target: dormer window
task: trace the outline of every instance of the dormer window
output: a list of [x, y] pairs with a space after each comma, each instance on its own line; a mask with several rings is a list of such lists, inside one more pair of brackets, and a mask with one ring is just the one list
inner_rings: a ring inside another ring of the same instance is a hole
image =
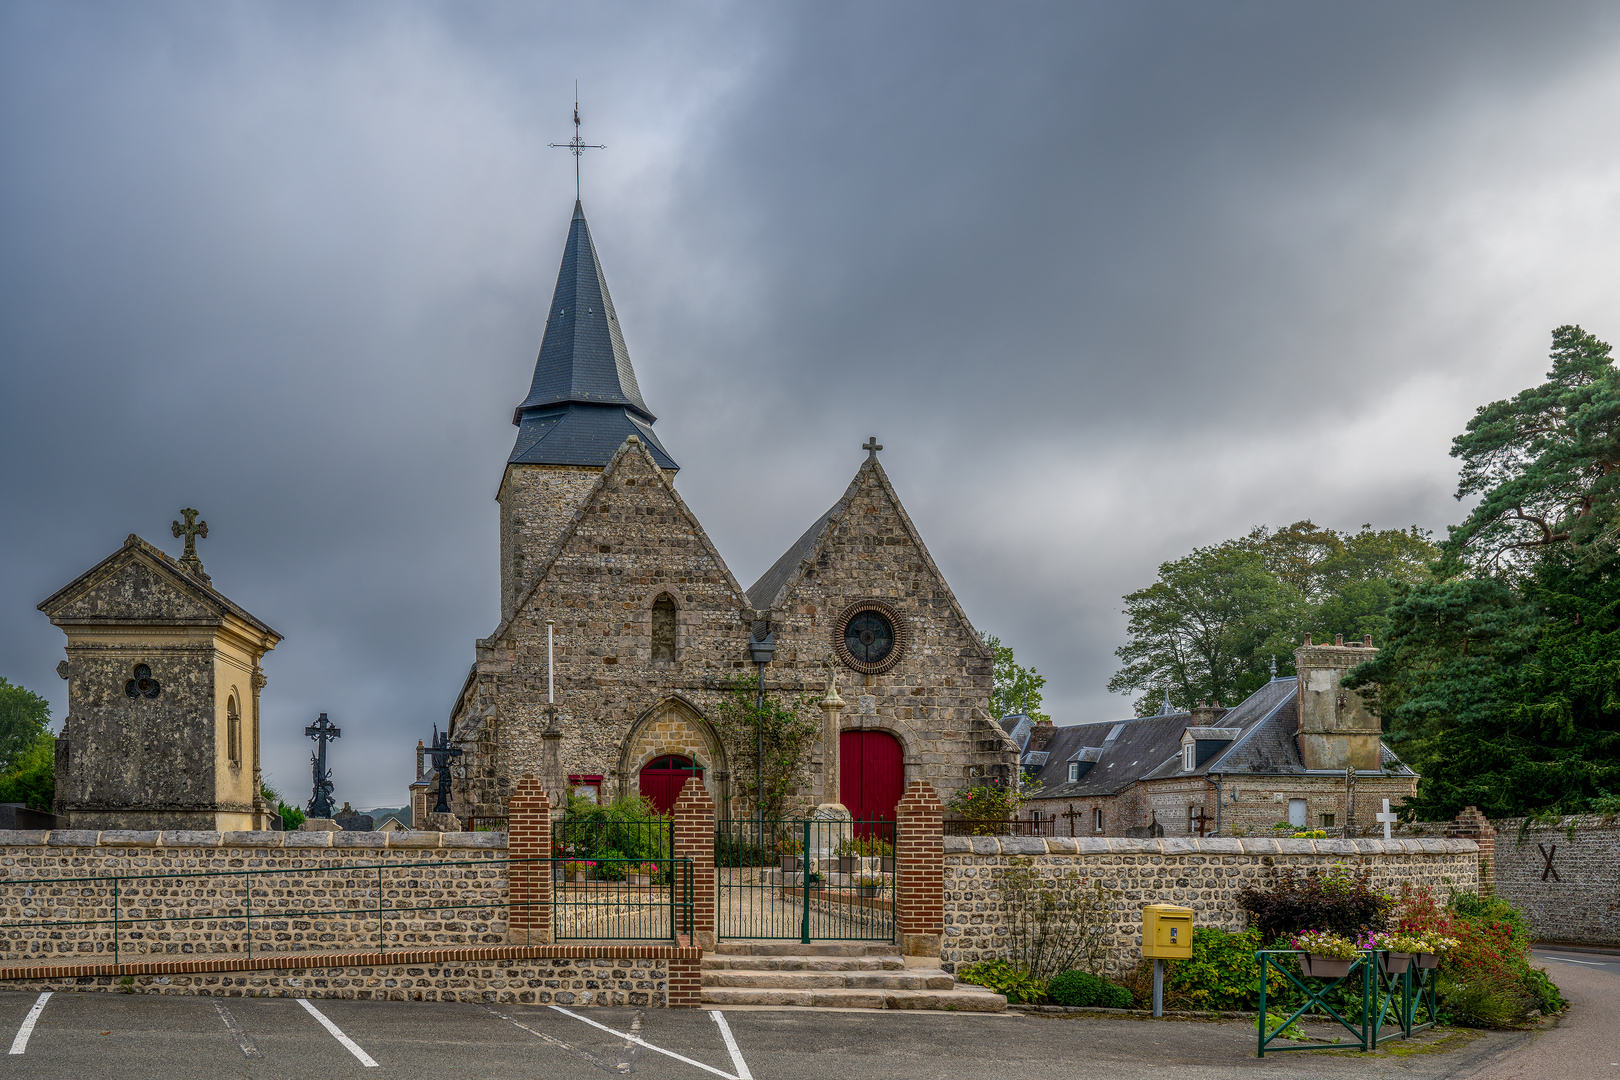
[[1079, 762], [1075, 761], [1068, 762], [1068, 781], [1072, 783], [1078, 781], [1079, 777]]
[[1186, 742], [1182, 749], [1182, 767], [1184, 771], [1191, 771], [1195, 766], [1196, 744], [1192, 742]]

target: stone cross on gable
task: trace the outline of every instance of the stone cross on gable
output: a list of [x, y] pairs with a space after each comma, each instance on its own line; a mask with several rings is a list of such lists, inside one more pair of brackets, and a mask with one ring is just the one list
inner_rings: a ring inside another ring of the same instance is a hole
[[877, 452], [882, 450], [883, 446], [877, 442], [876, 435], [869, 436], [868, 441], [862, 444], [861, 449], [868, 451], [868, 462], [874, 462], [877, 460]]
[[1383, 811], [1375, 815], [1375, 820], [1383, 824], [1384, 839], [1388, 840], [1392, 839], [1391, 829], [1393, 824], [1398, 821], [1398, 815], [1390, 811], [1390, 800], [1386, 798], [1382, 801]]
[[184, 536], [185, 540], [184, 552], [179, 562], [188, 572], [206, 582], [210, 580], [203, 571], [203, 567], [196, 550], [196, 541], [198, 537], [206, 538], [208, 534], [207, 521], [196, 521], [199, 511], [193, 508], [186, 508], [181, 511], [184, 518], [184, 525], [178, 520], [172, 522], [172, 535], [177, 538]]

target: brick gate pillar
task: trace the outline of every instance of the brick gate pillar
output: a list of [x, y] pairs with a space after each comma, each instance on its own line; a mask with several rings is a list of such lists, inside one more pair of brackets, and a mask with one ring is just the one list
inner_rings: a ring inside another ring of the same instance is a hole
[[897, 877], [895, 889], [896, 922], [902, 953], [909, 956], [940, 957], [943, 931], [943, 807], [932, 785], [927, 780], [917, 779], [910, 783], [896, 809], [896, 863]]
[[553, 939], [552, 911], [551, 808], [550, 801], [541, 783], [532, 775], [524, 774], [508, 802], [508, 857], [512, 860], [537, 859], [541, 862], [509, 862], [507, 868], [509, 907], [507, 939], [514, 944], [550, 943]]
[[1496, 834], [1487, 817], [1474, 806], [1468, 806], [1446, 827], [1446, 838], [1474, 839], [1478, 845], [1478, 892], [1481, 897], [1488, 897], [1494, 893], [1494, 838]]
[[690, 894], [692, 905], [692, 929], [691, 944], [712, 951], [716, 945], [716, 876], [714, 862], [715, 827], [715, 805], [700, 779], [693, 777], [686, 780], [672, 809], [675, 859], [690, 860], [690, 879], [683, 876], [685, 872], [679, 865], [674, 876], [677, 900], [683, 902]]

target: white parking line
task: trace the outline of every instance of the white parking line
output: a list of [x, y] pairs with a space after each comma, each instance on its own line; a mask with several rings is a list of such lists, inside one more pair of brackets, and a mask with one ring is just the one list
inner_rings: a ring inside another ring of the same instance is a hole
[[1564, 957], [1554, 956], [1543, 956], [1542, 959], [1578, 964], [1586, 966], [1609, 966], [1607, 963], [1576, 960]]
[[[739, 1074], [735, 1075], [672, 1051], [659, 1047], [632, 1034], [614, 1029], [559, 1006], [551, 1005], [551, 1009], [603, 1031], [663, 1055], [681, 1061], [727, 1080], [752, 1080], [744, 1064]], [[741, 1066], [740, 1054], [734, 1054], [734, 1062]], [[722, 1030], [729, 1032], [722, 1023]]]
[[306, 999], [298, 998], [299, 1004], [323, 1026], [366, 1067], [379, 1067], [379, 1063], [374, 1060], [359, 1046], [341, 1031], [337, 1026]]
[[710, 1010], [709, 1013], [719, 1028], [736, 1070], [739, 1080], [753, 1080], [729, 1026], [722, 1013], [717, 1010]]
[[21, 1055], [25, 1053], [29, 1039], [39, 1017], [52, 993], [48, 991], [41, 993], [24, 1020], [13, 1042], [9, 1052], [12, 1055]]
[[227, 1028], [236, 1038], [241, 1049], [246, 1057], [253, 1059], [261, 1059], [262, 1055], [254, 1041], [246, 1032], [240, 1023], [220, 1000], [215, 999], [214, 1004], [222, 1020]]

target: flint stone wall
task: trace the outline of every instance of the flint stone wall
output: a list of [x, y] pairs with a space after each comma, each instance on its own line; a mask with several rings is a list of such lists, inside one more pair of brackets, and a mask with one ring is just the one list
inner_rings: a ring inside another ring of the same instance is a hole
[[[1541, 941], [1620, 946], [1620, 821], [1611, 816], [1579, 816], [1544, 822], [1532, 820], [1526, 828], [1524, 819], [1505, 819], [1491, 822], [1497, 831], [1494, 848], [1494, 886], [1497, 895], [1511, 902], [1526, 914], [1534, 937]], [[1547, 870], [1547, 855], [1551, 854], [1552, 873]]]
[[669, 996], [671, 960], [666, 958], [618, 959], [596, 957], [568, 959], [539, 958], [520, 961], [385, 965], [320, 968], [276, 968], [239, 972], [117, 976], [85, 976], [7, 981], [5, 990], [102, 992], [229, 997], [291, 997], [323, 999], [555, 1004], [569, 1006], [623, 1006], [660, 1008], [675, 1004]]
[[1370, 867], [1372, 885], [1393, 893], [1403, 884], [1475, 890], [1478, 884], [1478, 846], [1474, 841], [1453, 839], [1381, 840], [1174, 839], [946, 837], [944, 841], [944, 932], [941, 966], [952, 973], [961, 965], [1006, 957], [1010, 912], [998, 886], [996, 872], [1024, 859], [1044, 877], [1077, 871], [1089, 888], [1097, 881], [1114, 894], [1108, 905], [1113, 929], [1105, 963], [1107, 973], [1120, 976], [1141, 961], [1141, 910], [1150, 903], [1172, 903], [1194, 909], [1194, 926], [1242, 930], [1248, 916], [1237, 904], [1237, 894], [1245, 885], [1265, 886], [1284, 873], [1316, 872], [1342, 863], [1355, 871]]
[[[423, 910], [384, 914], [381, 943], [387, 948], [418, 949], [497, 945], [505, 941], [507, 912], [506, 837], [504, 833], [254, 832], [155, 832], [58, 830], [46, 832], [0, 831], [0, 965], [113, 960], [113, 880], [100, 880], [128, 874], [118, 884], [118, 957], [125, 961], [185, 956], [246, 956], [249, 950], [248, 909], [252, 910], [251, 945], [254, 956], [275, 952], [338, 952], [379, 947], [378, 893], [387, 907]], [[26, 884], [30, 879], [85, 878], [85, 883]], [[197, 875], [160, 881], [140, 881], [143, 876]], [[106, 925], [70, 925], [77, 920], [108, 920]], [[305, 911], [338, 911], [344, 914], [304, 915]]]

